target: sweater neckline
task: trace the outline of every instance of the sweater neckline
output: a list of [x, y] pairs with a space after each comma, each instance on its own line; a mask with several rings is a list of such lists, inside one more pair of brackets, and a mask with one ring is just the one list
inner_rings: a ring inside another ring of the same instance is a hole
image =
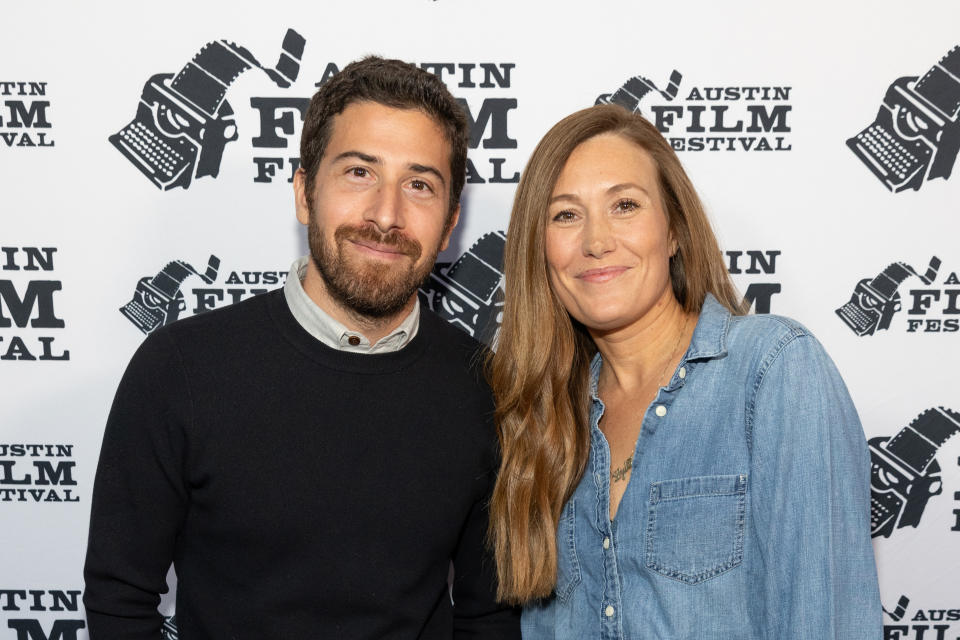
[[409, 366], [423, 354], [430, 342], [433, 331], [430, 314], [421, 312], [420, 317], [420, 326], [416, 336], [400, 350], [393, 352], [370, 354], [341, 351], [325, 345], [300, 325], [290, 310], [281, 288], [263, 295], [269, 296], [267, 307], [272, 320], [286, 340], [301, 353], [324, 367], [345, 372], [363, 374], [380, 374], [397, 372]]

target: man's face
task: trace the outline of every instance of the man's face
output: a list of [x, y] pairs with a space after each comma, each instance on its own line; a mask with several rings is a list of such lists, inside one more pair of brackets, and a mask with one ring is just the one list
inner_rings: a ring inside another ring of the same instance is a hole
[[400, 312], [410, 301], [432, 268], [438, 252], [446, 247], [460, 208], [448, 219], [450, 176], [450, 146], [441, 129], [430, 117], [417, 110], [393, 108], [369, 101], [351, 104], [335, 117], [331, 136], [315, 177], [312, 193], [306, 193], [306, 176], [299, 170], [294, 179], [298, 220], [307, 225], [311, 257], [333, 302], [352, 312], [368, 318], [383, 318]]

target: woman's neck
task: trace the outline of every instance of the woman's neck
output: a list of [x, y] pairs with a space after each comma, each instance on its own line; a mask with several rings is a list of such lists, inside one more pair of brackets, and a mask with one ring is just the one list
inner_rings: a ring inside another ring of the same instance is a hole
[[665, 374], [674, 368], [688, 345], [696, 323], [696, 314], [686, 312], [674, 297], [672, 291], [668, 290], [663, 298], [642, 318], [628, 326], [612, 331], [591, 333], [604, 362], [600, 378], [600, 390], [631, 392], [653, 386], [659, 387], [665, 384]]

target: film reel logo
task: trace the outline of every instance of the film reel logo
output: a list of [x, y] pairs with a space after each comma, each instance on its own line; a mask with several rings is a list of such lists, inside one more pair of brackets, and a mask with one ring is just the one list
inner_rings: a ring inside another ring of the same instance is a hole
[[500, 231], [485, 233], [459, 258], [451, 265], [437, 265], [419, 291], [421, 302], [444, 319], [489, 346], [494, 346], [502, 319], [503, 299], [503, 274], [502, 267], [506, 235]]

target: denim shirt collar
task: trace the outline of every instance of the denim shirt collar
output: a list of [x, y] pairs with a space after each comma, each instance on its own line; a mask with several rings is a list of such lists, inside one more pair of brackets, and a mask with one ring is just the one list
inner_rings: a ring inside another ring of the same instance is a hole
[[[706, 360], [727, 355], [726, 340], [731, 314], [712, 294], [707, 293], [702, 306], [689, 348], [681, 359], [680, 366], [686, 366], [687, 361], [698, 360]], [[590, 366], [590, 395], [591, 399], [602, 404], [598, 395], [598, 386], [599, 374], [602, 367], [602, 355], [598, 352], [594, 357]]]

